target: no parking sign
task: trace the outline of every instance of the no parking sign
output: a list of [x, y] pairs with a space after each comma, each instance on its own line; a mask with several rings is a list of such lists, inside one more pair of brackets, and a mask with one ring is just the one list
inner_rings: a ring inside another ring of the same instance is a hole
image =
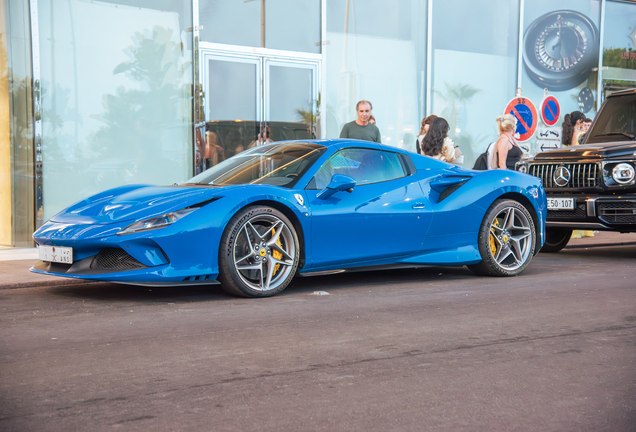
[[540, 108], [541, 119], [546, 126], [553, 126], [558, 123], [560, 115], [560, 105], [558, 101], [555, 97], [550, 95], [545, 97], [544, 98], [541, 103]]
[[528, 99], [524, 97], [516, 97], [510, 101], [503, 114], [513, 114], [517, 119], [517, 124], [516, 131], [519, 135], [518, 141], [527, 141], [532, 137], [536, 129], [538, 121], [538, 117], [536, 109], [533, 103]]

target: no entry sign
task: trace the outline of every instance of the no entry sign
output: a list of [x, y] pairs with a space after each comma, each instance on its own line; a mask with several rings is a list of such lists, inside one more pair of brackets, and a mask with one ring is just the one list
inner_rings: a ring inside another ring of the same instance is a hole
[[558, 123], [560, 115], [560, 105], [558, 101], [554, 96], [550, 95], [545, 97], [542, 101], [540, 107], [540, 112], [541, 118], [543, 122], [546, 126], [553, 126]]
[[528, 99], [524, 97], [516, 97], [510, 101], [503, 114], [513, 114], [517, 119], [517, 126], [516, 131], [519, 135], [518, 141], [527, 141], [532, 137], [536, 129], [538, 121], [538, 117], [536, 109], [533, 103]]

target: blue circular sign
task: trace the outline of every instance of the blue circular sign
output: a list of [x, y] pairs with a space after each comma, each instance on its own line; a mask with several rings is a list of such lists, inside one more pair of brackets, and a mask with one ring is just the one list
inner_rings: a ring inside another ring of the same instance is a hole
[[541, 118], [546, 126], [554, 126], [559, 121], [560, 113], [560, 105], [557, 99], [553, 96], [546, 96], [542, 101], [540, 110], [541, 114]]
[[516, 131], [519, 135], [518, 141], [526, 141], [530, 139], [534, 133], [536, 129], [538, 121], [538, 117], [536, 109], [533, 103], [525, 97], [517, 97], [510, 101], [505, 110], [504, 114], [513, 114], [517, 119], [517, 124]]

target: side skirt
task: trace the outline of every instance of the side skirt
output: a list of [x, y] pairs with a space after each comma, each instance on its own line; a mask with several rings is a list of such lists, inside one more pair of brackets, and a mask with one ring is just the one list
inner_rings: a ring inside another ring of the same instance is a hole
[[358, 267], [343, 269], [327, 270], [303, 273], [299, 273], [298, 276], [301, 277], [322, 276], [343, 273], [348, 273], [372, 271], [402, 269], [434, 268], [441, 267], [463, 267], [463, 265], [430, 265], [416, 264], [402, 263], [400, 264], [395, 264], [379, 265]]
[[151, 287], [176, 287], [181, 286], [216, 285], [220, 285], [220, 282], [217, 280], [203, 280], [199, 281], [193, 281], [171, 282], [120, 282], [110, 281], [108, 282], [126, 285], [140, 286]]

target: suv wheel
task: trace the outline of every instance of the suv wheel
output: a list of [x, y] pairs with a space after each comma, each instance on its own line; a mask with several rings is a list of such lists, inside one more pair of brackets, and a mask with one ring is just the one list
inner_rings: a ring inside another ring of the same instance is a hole
[[568, 243], [571, 237], [572, 233], [572, 229], [546, 229], [546, 237], [545, 242], [540, 252], [554, 253], [558, 252], [564, 248]]

